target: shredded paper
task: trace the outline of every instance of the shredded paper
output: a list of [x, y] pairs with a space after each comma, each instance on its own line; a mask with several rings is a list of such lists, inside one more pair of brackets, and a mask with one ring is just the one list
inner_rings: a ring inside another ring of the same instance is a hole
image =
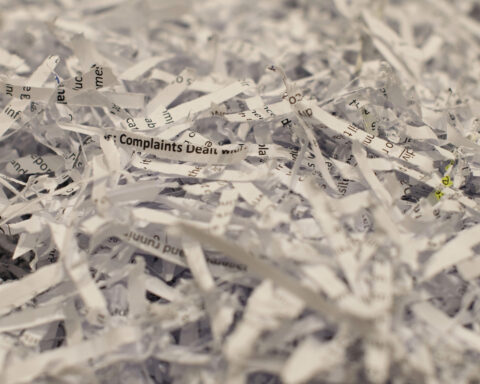
[[45, 0], [0, 0], [0, 383], [141, 384], [328, 384], [474, 384], [480, 382], [480, 5], [477, 0], [271, 0]]

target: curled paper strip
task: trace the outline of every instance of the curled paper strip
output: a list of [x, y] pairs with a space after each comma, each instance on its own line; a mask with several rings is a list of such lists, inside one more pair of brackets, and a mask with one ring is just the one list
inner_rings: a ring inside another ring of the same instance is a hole
[[480, 116], [479, 70], [480, 6], [477, 1], [348, 1], [186, 0], [4, 1], [0, 2], [0, 383], [179, 383], [279, 384], [362, 383], [474, 384], [480, 381], [479, 363], [480, 341], [478, 278], [480, 274]]

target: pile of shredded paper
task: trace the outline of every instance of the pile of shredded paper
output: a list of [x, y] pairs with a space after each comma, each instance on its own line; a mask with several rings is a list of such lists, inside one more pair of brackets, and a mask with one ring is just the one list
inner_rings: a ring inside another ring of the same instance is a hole
[[320, 1], [298, 0], [165, 0], [0, 0], [0, 384], [89, 384], [281, 384], [480, 383], [480, 4], [475, 0], [332, 0]]

